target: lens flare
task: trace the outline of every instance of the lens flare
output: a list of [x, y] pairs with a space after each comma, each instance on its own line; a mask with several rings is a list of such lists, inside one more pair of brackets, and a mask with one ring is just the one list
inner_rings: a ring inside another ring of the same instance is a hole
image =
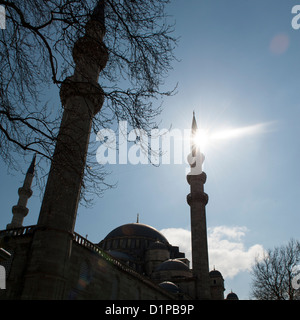
[[200, 148], [201, 152], [205, 151], [206, 148], [209, 144], [210, 139], [210, 135], [209, 135], [208, 131], [202, 129], [198, 129], [193, 138], [193, 142], [196, 146]]

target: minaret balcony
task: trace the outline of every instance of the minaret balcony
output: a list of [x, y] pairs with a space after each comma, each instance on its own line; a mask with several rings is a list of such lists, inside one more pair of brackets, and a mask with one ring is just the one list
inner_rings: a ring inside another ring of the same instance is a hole
[[28, 208], [23, 206], [17, 205], [15, 206], [13, 206], [12, 209], [12, 213], [14, 214], [21, 215], [25, 217], [28, 214], [29, 210]]
[[202, 171], [201, 174], [196, 175], [190, 174], [187, 175], [187, 183], [188, 181], [189, 185], [191, 185], [195, 183], [196, 184], [198, 183], [205, 184], [207, 177], [206, 173]]
[[25, 196], [26, 198], [30, 198], [32, 195], [33, 191], [29, 188], [20, 187], [18, 190], [18, 195], [21, 196]]
[[191, 206], [195, 203], [201, 202], [202, 203], [205, 205], [208, 203], [208, 195], [204, 192], [200, 192], [192, 195], [191, 193], [187, 195], [187, 203]]

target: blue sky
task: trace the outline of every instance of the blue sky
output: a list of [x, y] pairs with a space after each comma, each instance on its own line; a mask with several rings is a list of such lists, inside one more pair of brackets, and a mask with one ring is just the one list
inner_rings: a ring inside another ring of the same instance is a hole
[[[263, 250], [286, 243], [293, 237], [299, 240], [299, 225], [300, 171], [299, 166], [300, 150], [299, 146], [300, 92], [300, 30], [293, 30], [291, 23], [293, 17], [291, 10], [298, 1], [280, 0], [213, 0], [209, 1], [191, 0], [175, 0], [167, 9], [176, 21], [176, 35], [180, 36], [179, 45], [176, 49], [176, 55], [180, 61], [174, 63], [173, 69], [165, 83], [167, 90], [178, 83], [178, 94], [164, 100], [161, 128], [190, 129], [193, 109], [196, 113], [198, 126], [211, 137], [204, 150], [206, 158], [204, 168], [208, 178], [204, 188], [210, 200], [206, 208], [210, 255], [210, 265], [222, 272], [225, 278], [226, 295], [231, 289], [244, 299], [249, 298], [250, 282], [249, 269], [256, 254]], [[165, 233], [172, 244], [180, 244], [181, 250], [188, 252], [190, 221], [186, 196], [189, 192], [189, 186], [186, 181], [186, 164], [171, 164], [155, 167], [150, 165], [107, 165], [111, 173], [110, 180], [119, 182], [117, 188], [107, 191], [101, 199], [95, 199], [95, 205], [89, 209], [79, 207], [75, 231], [97, 243], [117, 226], [135, 221], [138, 212], [142, 223], [148, 224]], [[11, 220], [11, 207], [18, 202], [17, 190], [24, 179], [20, 171], [8, 176], [4, 163], [0, 163], [1, 184], [0, 189], [1, 204], [0, 229], [4, 229]], [[35, 185], [34, 194], [27, 205], [30, 211], [23, 225], [36, 224], [41, 201]], [[29, 164], [21, 164], [24, 170]]]

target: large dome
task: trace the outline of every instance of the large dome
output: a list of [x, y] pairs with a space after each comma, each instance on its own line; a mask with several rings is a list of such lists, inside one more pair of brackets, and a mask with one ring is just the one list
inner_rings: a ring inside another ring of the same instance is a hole
[[[156, 267], [157, 263], [160, 263], [169, 258], [173, 259], [185, 257], [184, 253], [179, 252], [179, 248], [175, 246], [170, 245], [167, 239], [157, 230], [149, 225], [138, 223], [129, 223], [118, 227], [111, 231], [98, 245], [102, 249], [113, 255], [117, 259], [124, 261], [131, 266], [137, 271], [141, 273], [149, 272], [150, 273], [149, 268]], [[152, 267], [152, 258], [157, 262]]]
[[127, 237], [138, 238], [146, 238], [150, 240], [157, 241], [157, 240], [165, 244], [169, 244], [167, 240], [159, 231], [152, 227], [144, 224], [138, 223], [129, 223], [131, 224], [126, 224], [118, 227], [113, 230], [106, 236], [104, 240], [108, 240], [110, 239]]

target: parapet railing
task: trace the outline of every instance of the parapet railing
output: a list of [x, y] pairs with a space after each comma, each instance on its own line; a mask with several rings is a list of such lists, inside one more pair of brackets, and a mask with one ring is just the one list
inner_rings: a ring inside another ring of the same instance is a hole
[[31, 225], [33, 226], [28, 226], [16, 228], [10, 229], [0, 230], [0, 237], [9, 236], [20, 236], [28, 234], [32, 234], [35, 229], [36, 229], [36, 225]]
[[[86, 248], [100, 255], [101, 257], [117, 266], [122, 269], [126, 271], [141, 277], [141, 275], [134, 270], [127, 266], [123, 264], [106, 252], [96, 245], [80, 235], [75, 232], [73, 234], [73, 241]], [[10, 229], [0, 230], [0, 238], [2, 238], [8, 236], [21, 236], [29, 234], [33, 234], [33, 232], [37, 229], [38, 229], [37, 225], [31, 225], [33, 226], [28, 226]]]

